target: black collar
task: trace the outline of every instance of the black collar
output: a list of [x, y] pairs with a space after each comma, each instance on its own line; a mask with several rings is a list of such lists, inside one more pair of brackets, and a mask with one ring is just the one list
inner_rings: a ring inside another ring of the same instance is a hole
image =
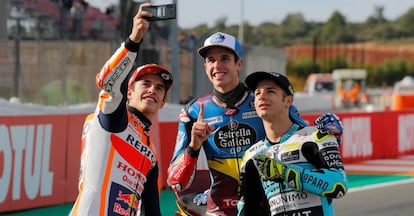
[[130, 113], [136, 116], [139, 121], [139, 122], [144, 129], [145, 131], [149, 131], [150, 127], [152, 124], [150, 120], [141, 112], [139, 111], [135, 108], [131, 106], [128, 106], [128, 109]]
[[213, 91], [213, 95], [217, 97], [220, 101], [225, 103], [228, 107], [233, 108], [235, 108], [236, 104], [241, 100], [242, 100], [244, 96], [246, 91], [248, 91], [248, 89], [244, 84], [240, 82], [237, 87], [230, 91], [225, 93], [222, 93], [218, 92], [215, 88]]

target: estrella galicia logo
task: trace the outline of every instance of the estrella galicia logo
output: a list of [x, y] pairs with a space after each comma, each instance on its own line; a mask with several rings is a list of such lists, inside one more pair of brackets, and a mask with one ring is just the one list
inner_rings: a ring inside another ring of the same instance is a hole
[[246, 124], [235, 121], [230, 121], [227, 125], [218, 129], [214, 136], [214, 141], [217, 147], [222, 151], [226, 153], [232, 154], [236, 154], [240, 153], [244, 151], [256, 142], [257, 135], [255, 129], [250, 126]]

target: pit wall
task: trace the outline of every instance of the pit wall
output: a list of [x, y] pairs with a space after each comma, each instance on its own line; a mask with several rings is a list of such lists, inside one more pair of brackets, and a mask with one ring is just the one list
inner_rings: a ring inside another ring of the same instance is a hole
[[[82, 126], [86, 114], [71, 114], [71, 115], [17, 116], [0, 116], [0, 213], [19, 210], [73, 202], [77, 194], [78, 172], [79, 174], [80, 141]], [[414, 110], [406, 110], [404, 111], [394, 111], [363, 113], [337, 113], [343, 122], [344, 130], [341, 147], [342, 156], [345, 163], [350, 163], [362, 160], [392, 158], [402, 155], [414, 154]], [[176, 137], [177, 127], [177, 122], [154, 122], [153, 136], [158, 148], [161, 183], [163, 188], [167, 189], [166, 181], [168, 164], [172, 154]], [[307, 122], [312, 122], [319, 114], [307, 114], [302, 116]]]

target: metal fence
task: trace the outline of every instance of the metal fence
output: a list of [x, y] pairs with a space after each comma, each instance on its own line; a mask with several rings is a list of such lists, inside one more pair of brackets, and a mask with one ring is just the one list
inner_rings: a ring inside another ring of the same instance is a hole
[[[2, 41], [0, 46], [3, 47], [0, 51], [0, 96], [4, 98], [19, 97], [22, 102], [26, 102], [53, 105], [83, 103], [92, 101], [97, 94], [98, 90], [94, 84], [95, 75], [111, 53], [112, 49], [110, 43], [100, 42], [64, 42], [60, 41], [52, 42], [41, 42], [27, 41], [21, 42], [20, 49], [20, 65], [16, 65], [16, 52], [18, 52], [12, 41]], [[16, 86], [19, 86], [16, 93], [14, 90]], [[18, 76], [17, 81], [14, 76]]]
[[[50, 105], [67, 105], [93, 102], [97, 100], [98, 90], [94, 83], [95, 76], [107, 59], [118, 46], [121, 39], [126, 38], [125, 34], [128, 24], [123, 22], [116, 13], [100, 12], [98, 8], [90, 6], [84, 8], [82, 20], [76, 29], [74, 14], [70, 13], [75, 5], [70, 8], [61, 1], [41, 0], [36, 1], [24, 0], [6, 0], [0, 18], [0, 47], [0, 98], [18, 97], [22, 102]], [[172, 91], [167, 97], [167, 101], [178, 101], [184, 103], [192, 99], [210, 92], [212, 87], [204, 71], [202, 58], [198, 55], [197, 50], [205, 38], [199, 38], [180, 32], [178, 37], [179, 49], [178, 68], [174, 68], [173, 72], [176, 79], [174, 85], [179, 91]], [[146, 37], [136, 64], [151, 63], [157, 63], [171, 69], [171, 62], [176, 59], [176, 48], [168, 42], [170, 36], [171, 26], [167, 22], [160, 25], [153, 25]], [[243, 46], [245, 63], [240, 75], [242, 79], [248, 74], [256, 70], [272, 70], [284, 73], [287, 59], [286, 53], [274, 48]], [[124, 10], [134, 11], [137, 4], [124, 4], [121, 10], [122, 14], [127, 14]], [[81, 9], [81, 5], [77, 5], [76, 9]]]
[[[19, 58], [19, 65], [16, 64], [16, 55], [17, 49], [13, 41], [0, 41], [0, 81], [0, 97], [5, 98], [18, 97], [23, 102], [50, 105], [68, 105], [73, 104], [95, 102], [99, 91], [95, 84], [95, 78], [97, 73], [105, 62], [119, 45], [108, 42], [80, 41], [22, 41], [20, 45]], [[193, 52], [188, 50], [180, 50], [180, 75], [181, 79], [179, 84], [180, 102], [185, 102], [192, 98], [193, 64]], [[138, 64], [153, 62], [169, 67], [169, 49], [167, 44], [158, 43], [157, 48], [144, 46], [137, 61]], [[13, 90], [18, 86], [17, 92]], [[17, 81], [15, 78], [16, 74], [18, 77]], [[171, 98], [170, 94], [167, 99]]]

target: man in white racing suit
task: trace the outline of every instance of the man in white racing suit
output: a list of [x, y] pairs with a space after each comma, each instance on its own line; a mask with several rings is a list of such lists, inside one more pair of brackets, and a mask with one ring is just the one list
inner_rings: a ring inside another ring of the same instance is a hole
[[93, 116], [89, 115], [86, 120], [82, 140], [84, 147], [82, 155], [81, 170], [79, 185], [79, 193], [70, 215], [91, 215], [95, 216], [114, 215], [152, 215], [157, 216], [161, 215], [159, 200], [159, 171], [157, 159], [150, 135], [151, 120], [155, 117], [160, 108], [164, 107], [166, 95], [173, 82], [172, 74], [166, 69], [156, 64], [145, 64], [133, 70], [135, 60], [145, 33], [148, 29], [150, 23], [142, 17], [152, 16], [149, 12], [143, 11], [141, 7], [149, 7], [151, 3], [143, 3], [134, 18], [132, 31], [127, 40], [122, 44], [105, 64], [96, 77], [96, 85], [101, 89], [97, 106]]
[[241, 168], [240, 187], [240, 199], [238, 203], [238, 215], [272, 215], [289, 216], [304, 215], [309, 216], [334, 215], [333, 198], [343, 197], [347, 191], [348, 185], [338, 146], [338, 142], [334, 135], [326, 133], [314, 126], [301, 126], [291, 121], [289, 117], [289, 108], [293, 102], [293, 87], [285, 76], [274, 72], [269, 73], [260, 71], [250, 74], [245, 81], [246, 85], [254, 91], [255, 98], [254, 103], [257, 114], [262, 118], [266, 134], [265, 140], [258, 142], [245, 152]]

